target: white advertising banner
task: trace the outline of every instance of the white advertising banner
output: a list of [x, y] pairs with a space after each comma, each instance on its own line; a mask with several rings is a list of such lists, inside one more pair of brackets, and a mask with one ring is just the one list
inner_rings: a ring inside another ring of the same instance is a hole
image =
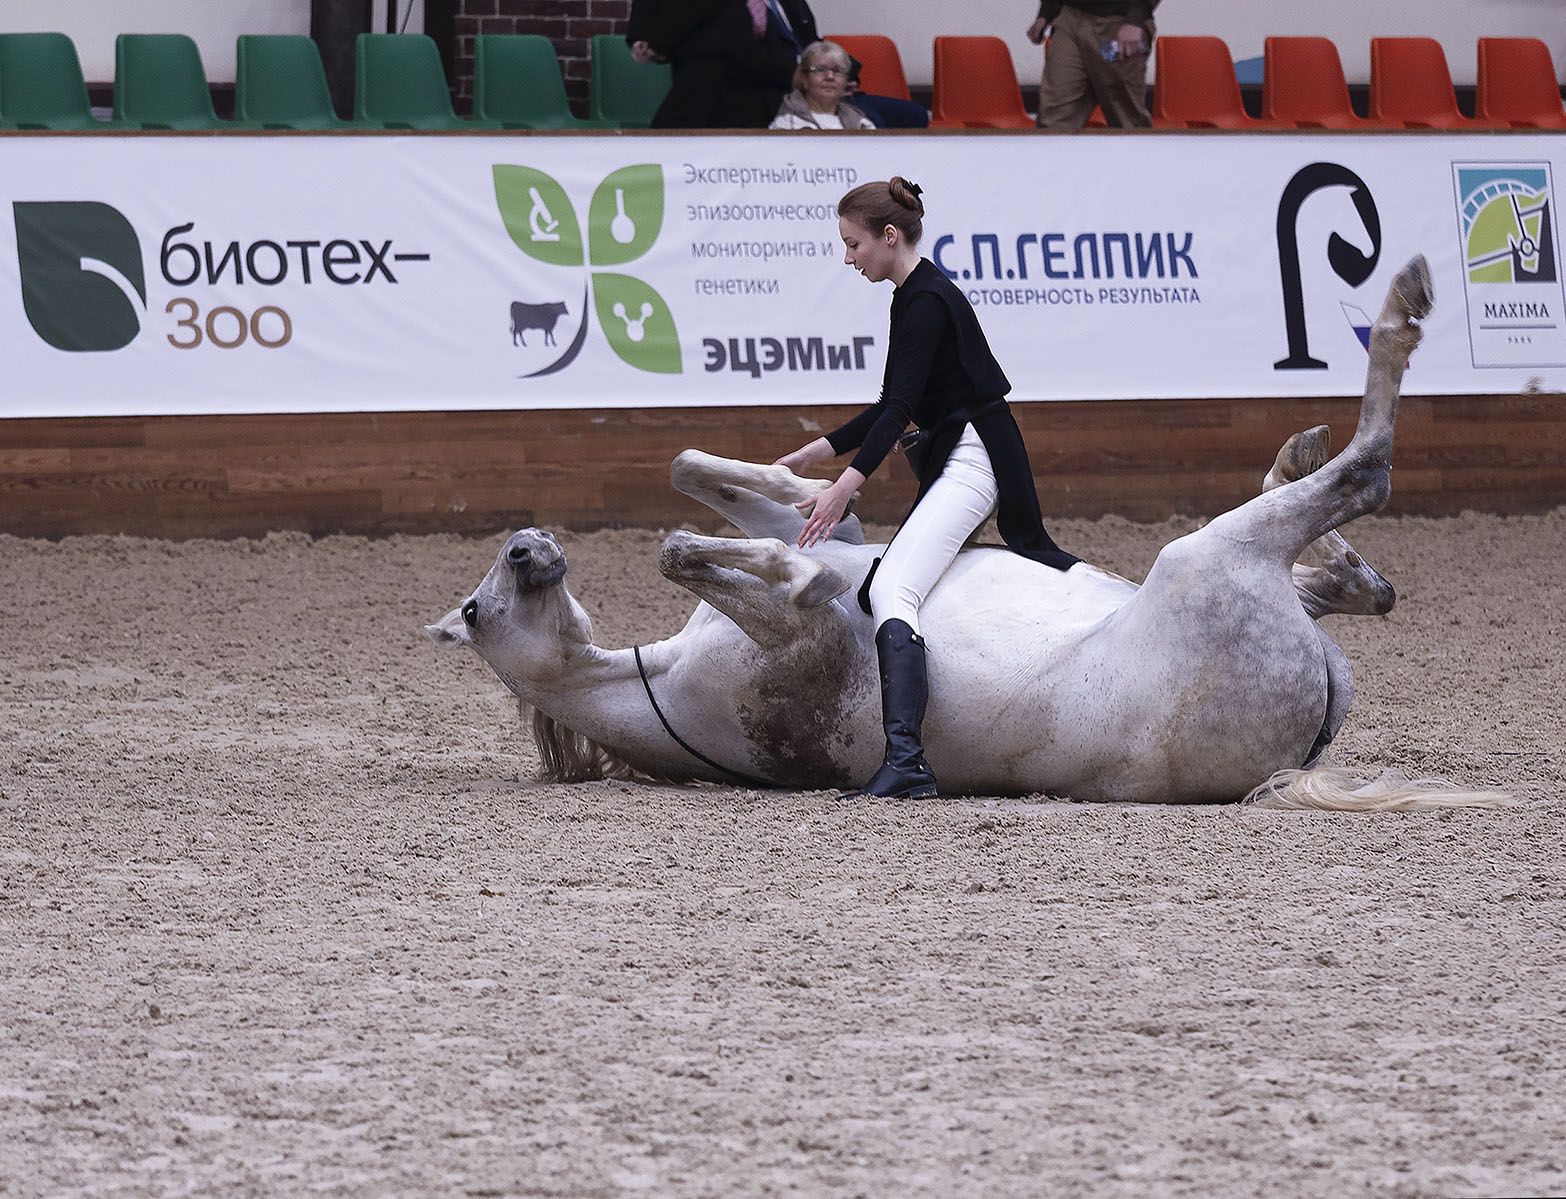
[[1566, 307], [1553, 206], [1554, 174], [1566, 171], [1566, 138], [1544, 134], [1191, 134], [1130, 136], [946, 135], [0, 137], [0, 416], [861, 403], [875, 399], [884, 360], [890, 285], [870, 285], [843, 264], [834, 204], [853, 183], [901, 174], [922, 184], [928, 212], [921, 249], [969, 294], [1019, 401], [1358, 395], [1364, 382], [1364, 338], [1394, 273], [1416, 252], [1431, 260], [1438, 303], [1405, 389], [1410, 394], [1483, 394], [1566, 389]]

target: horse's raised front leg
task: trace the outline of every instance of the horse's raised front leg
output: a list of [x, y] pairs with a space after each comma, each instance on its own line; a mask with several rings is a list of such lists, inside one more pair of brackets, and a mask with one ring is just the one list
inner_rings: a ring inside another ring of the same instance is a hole
[[776, 539], [744, 539], [709, 537], [678, 530], [667, 537], [660, 550], [659, 567], [664, 576], [685, 587], [735, 622], [751, 640], [766, 648], [797, 640], [812, 622], [822, 619], [815, 611], [850, 589], [851, 581], [840, 572]]
[[1308, 614], [1315, 620], [1328, 615], [1387, 615], [1396, 603], [1396, 589], [1382, 576], [1336, 531], [1330, 531], [1308, 548], [1317, 558], [1317, 564], [1295, 563], [1292, 573], [1295, 588]]
[[[1293, 583], [1304, 607], [1314, 620], [1329, 614], [1384, 615], [1395, 605], [1396, 593], [1392, 585], [1363, 559], [1337, 530], [1333, 529], [1307, 547], [1303, 554], [1313, 560], [1310, 564], [1297, 562], [1292, 567]], [[1263, 493], [1319, 470], [1330, 458], [1330, 429], [1324, 424], [1294, 435], [1285, 442], [1263, 482]]]
[[[792, 543], [796, 542], [806, 518], [794, 505], [814, 497], [831, 484], [826, 480], [799, 477], [785, 466], [748, 463], [689, 449], [679, 454], [671, 465], [671, 484], [679, 491], [695, 499], [727, 519], [749, 537], [771, 537]], [[863, 545], [864, 535], [858, 518], [848, 514], [835, 529], [831, 539]]]

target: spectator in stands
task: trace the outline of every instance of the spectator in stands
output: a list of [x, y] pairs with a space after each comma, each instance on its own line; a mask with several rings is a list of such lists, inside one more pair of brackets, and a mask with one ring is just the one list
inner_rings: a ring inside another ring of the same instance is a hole
[[668, 61], [674, 70], [671, 90], [651, 122], [653, 128], [765, 128], [776, 113], [782, 96], [792, 89], [794, 68], [804, 47], [819, 39], [807, 0], [633, 0], [627, 38], [638, 61]]
[[771, 129], [797, 130], [846, 129], [851, 130], [876, 129], [875, 125], [857, 108], [844, 102], [849, 87], [850, 57], [844, 49], [831, 41], [816, 41], [806, 47], [794, 72], [794, 89], [784, 96], [777, 115], [770, 124]]
[[1152, 123], [1146, 100], [1148, 58], [1156, 31], [1152, 14], [1160, 0], [1041, 0], [1039, 14], [1026, 33], [1036, 45], [1049, 39], [1039, 96], [1038, 126], [1044, 129], [1078, 131], [1087, 123], [1096, 104], [1110, 126], [1118, 128], [1149, 128]]
[[[638, 62], [668, 61], [673, 67], [673, 87], [651, 122], [654, 128], [765, 128], [777, 113], [783, 96], [793, 90], [793, 74], [804, 48], [821, 39], [808, 0], [633, 0], [626, 37]], [[877, 125], [920, 128], [928, 124], [928, 112], [915, 102], [889, 97], [856, 95], [854, 104]]]

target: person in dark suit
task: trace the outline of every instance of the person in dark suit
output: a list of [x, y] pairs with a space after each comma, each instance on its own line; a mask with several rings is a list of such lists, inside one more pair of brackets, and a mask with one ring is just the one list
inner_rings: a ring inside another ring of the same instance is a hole
[[791, 89], [795, 65], [804, 47], [820, 39], [807, 0], [633, 0], [626, 38], [639, 61], [668, 61], [674, 69], [671, 90], [651, 122], [653, 128], [765, 128], [775, 115], [783, 95]]

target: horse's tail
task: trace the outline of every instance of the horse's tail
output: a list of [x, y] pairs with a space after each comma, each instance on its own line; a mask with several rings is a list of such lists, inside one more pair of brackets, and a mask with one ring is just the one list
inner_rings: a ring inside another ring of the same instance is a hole
[[539, 780], [544, 782], [575, 783], [609, 778], [661, 782], [677, 781], [637, 768], [605, 747], [519, 699], [518, 706], [519, 717], [526, 723], [531, 716], [531, 730], [540, 761]]
[[1465, 807], [1501, 808], [1515, 806], [1517, 800], [1503, 791], [1467, 787], [1443, 779], [1427, 777], [1411, 778], [1399, 770], [1385, 769], [1369, 780], [1344, 767], [1317, 767], [1309, 770], [1293, 769], [1280, 770], [1247, 795], [1243, 803], [1266, 809], [1371, 812], [1424, 810]]

